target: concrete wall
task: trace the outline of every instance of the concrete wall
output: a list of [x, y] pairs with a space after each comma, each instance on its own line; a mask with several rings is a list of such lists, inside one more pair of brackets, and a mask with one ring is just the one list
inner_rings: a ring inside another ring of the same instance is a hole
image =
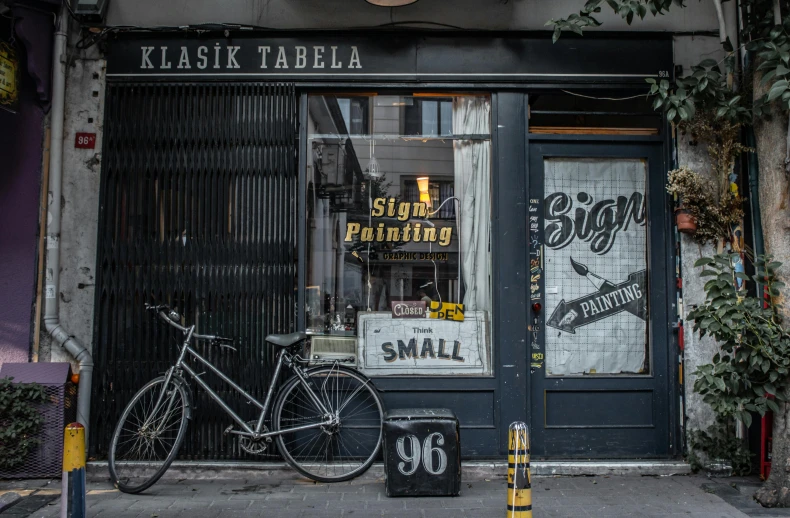
[[37, 101], [35, 86], [25, 70], [24, 54], [20, 52], [22, 73], [21, 100], [16, 114], [0, 109], [0, 201], [0, 365], [5, 362], [28, 362], [31, 336], [31, 319], [35, 293], [35, 273], [39, 209], [44, 114]]
[[[287, 28], [336, 28], [373, 27], [385, 24], [412, 21], [441, 23], [463, 28], [513, 30], [545, 30], [544, 24], [548, 19], [564, 17], [582, 8], [585, 0], [420, 0], [412, 5], [390, 9], [371, 5], [364, 0], [226, 0], [219, 2], [212, 0], [171, 0], [166, 3], [156, 0], [115, 0], [110, 3], [107, 22], [112, 25], [165, 26], [211, 23], [231, 23], [280, 29]], [[667, 15], [655, 17], [649, 14], [643, 21], [636, 20], [631, 28], [605, 5], [598, 19], [603, 22], [605, 30], [671, 31], [682, 32], [718, 30], [713, 2], [705, 1], [690, 1], [685, 9], [674, 6]]]
[[[67, 72], [62, 192], [61, 265], [59, 294], [59, 311], [61, 322], [68, 333], [75, 336], [90, 349], [92, 341], [94, 304], [101, 152], [104, 94], [104, 61], [96, 53], [81, 57], [75, 56]], [[71, 361], [76, 366], [71, 357], [61, 348], [50, 348], [48, 337], [42, 341], [41, 356], [43, 361]], [[74, 144], [76, 132], [89, 132], [97, 134], [96, 149], [76, 149]]]
[[[717, 343], [710, 337], [700, 338], [698, 334], [693, 332], [693, 322], [687, 320], [686, 316], [693, 307], [704, 302], [705, 298], [703, 287], [707, 279], [698, 277], [699, 269], [693, 266], [699, 258], [711, 256], [717, 252], [712, 245], [701, 246], [685, 235], [681, 236], [681, 264], [683, 279], [683, 306], [685, 357], [684, 367], [685, 375], [685, 383], [687, 430], [704, 429], [714, 422], [714, 414], [709, 405], [702, 401], [702, 397], [693, 391], [694, 377], [693, 373], [701, 364], [710, 363], [712, 358], [719, 350]], [[688, 136], [681, 136], [678, 140], [678, 164], [705, 175], [710, 175], [710, 159], [704, 145], [691, 145]]]
[[[693, 372], [701, 365], [710, 362], [719, 349], [717, 343], [709, 337], [701, 338], [693, 330], [693, 322], [687, 321], [687, 314], [695, 306], [704, 302], [705, 296], [703, 288], [706, 279], [698, 276], [700, 269], [693, 266], [700, 257], [709, 257], [717, 252], [712, 245], [701, 246], [685, 235], [681, 235], [681, 268], [683, 279], [683, 307], [685, 358], [684, 362], [687, 430], [704, 429], [713, 423], [715, 416], [709, 405], [702, 401], [702, 397], [693, 391], [694, 376]], [[689, 66], [707, 58], [720, 60], [725, 56], [716, 38], [705, 38], [686, 36], [675, 39], [675, 63], [684, 67], [684, 73], [689, 73]], [[677, 140], [677, 166], [685, 166], [703, 175], [711, 177], [711, 162], [705, 144], [697, 145], [692, 143], [687, 135], [679, 134]]]

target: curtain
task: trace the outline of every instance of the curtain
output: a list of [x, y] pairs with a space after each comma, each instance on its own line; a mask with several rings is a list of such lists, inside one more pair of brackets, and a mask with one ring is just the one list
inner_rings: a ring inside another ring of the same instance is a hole
[[[491, 175], [491, 140], [462, 139], [453, 141], [454, 157], [455, 195], [459, 201], [459, 210], [455, 217], [459, 231], [459, 256], [461, 275], [465, 291], [463, 302], [466, 311], [491, 311], [490, 213], [491, 205], [490, 195]], [[490, 134], [490, 100], [485, 97], [464, 96], [455, 98], [453, 102], [453, 135]]]

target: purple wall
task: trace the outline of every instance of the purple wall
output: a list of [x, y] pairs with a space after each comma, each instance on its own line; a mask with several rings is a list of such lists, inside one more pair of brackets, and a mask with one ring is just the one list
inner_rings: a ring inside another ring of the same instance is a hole
[[[23, 69], [21, 100], [18, 111], [14, 114], [0, 109], [0, 364], [7, 362], [28, 362], [31, 337], [31, 311], [35, 296], [35, 274], [43, 130], [43, 112], [39, 106], [32, 81]], [[23, 64], [25, 52], [20, 52]]]

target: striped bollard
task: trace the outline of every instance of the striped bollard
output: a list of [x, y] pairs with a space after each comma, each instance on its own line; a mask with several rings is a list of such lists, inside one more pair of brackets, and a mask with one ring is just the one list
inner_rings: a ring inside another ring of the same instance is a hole
[[509, 426], [508, 477], [508, 483], [507, 518], [532, 518], [532, 509], [529, 440], [528, 426], [522, 422], [514, 422]]
[[61, 518], [86, 518], [86, 478], [85, 467], [86, 461], [85, 438], [85, 429], [81, 423], [71, 423], [65, 427], [63, 450], [63, 467], [61, 497]]

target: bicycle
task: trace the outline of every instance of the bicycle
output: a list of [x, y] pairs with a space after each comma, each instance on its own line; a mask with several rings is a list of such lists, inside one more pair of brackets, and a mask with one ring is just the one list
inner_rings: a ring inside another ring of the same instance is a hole
[[[383, 404], [377, 390], [369, 378], [336, 360], [312, 367], [298, 353], [307, 336], [304, 332], [266, 336], [267, 345], [278, 347], [276, 366], [263, 403], [258, 401], [191, 347], [192, 340], [207, 341], [214, 345], [235, 350], [232, 339], [195, 333], [195, 325], [181, 326], [181, 314], [165, 305], [146, 305], [146, 309], [155, 312], [160, 319], [185, 334], [177, 360], [163, 375], [151, 381], [137, 392], [122, 413], [111, 439], [108, 462], [111, 479], [118, 489], [127, 493], [140, 493], [154, 484], [166, 471], [175, 458], [183, 441], [192, 412], [191, 390], [184, 374], [196, 382], [235, 422], [224, 433], [238, 436], [241, 448], [251, 454], [263, 454], [274, 438], [282, 457], [302, 475], [319, 482], [340, 482], [356, 477], [368, 469], [378, 454], [382, 442]], [[201, 363], [261, 411], [256, 421], [247, 422], [236, 414], [187, 362], [189, 358]], [[281, 386], [271, 414], [271, 430], [264, 424], [283, 365], [293, 371], [293, 375]], [[153, 462], [155, 470], [152, 476], [147, 475]]]

